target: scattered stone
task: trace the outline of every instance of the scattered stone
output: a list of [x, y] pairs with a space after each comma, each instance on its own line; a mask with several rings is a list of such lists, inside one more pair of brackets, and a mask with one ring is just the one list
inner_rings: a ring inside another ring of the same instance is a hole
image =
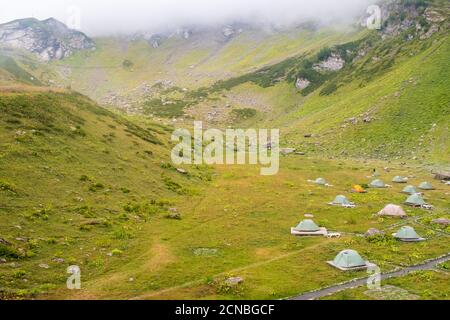
[[178, 212], [171, 212], [166, 216], [168, 219], [177, 220], [182, 220], [182, 217], [180, 213]]
[[66, 261], [64, 259], [60, 258], [53, 258], [52, 261], [58, 263], [63, 263]]
[[0, 258], [0, 264], [6, 263], [8, 261], [6, 259], [2, 258]]
[[218, 249], [210, 248], [198, 248], [194, 250], [194, 255], [199, 256], [204, 256], [208, 257], [217, 255], [218, 251]]
[[314, 215], [310, 214], [305, 214], [304, 217], [307, 218], [314, 218]]
[[319, 72], [326, 71], [337, 71], [341, 70], [344, 66], [345, 65], [345, 61], [338, 55], [334, 53], [328, 58], [328, 59], [317, 64], [313, 66], [313, 69]]
[[311, 82], [307, 79], [303, 78], [298, 78], [296, 82], [296, 85], [297, 89], [302, 90], [308, 87], [309, 86]]
[[385, 233], [375, 228], [370, 228], [365, 234], [365, 238], [370, 237], [378, 235], [385, 235]]
[[7, 246], [11, 246], [11, 243], [10, 243], [4, 239], [2, 238], [0, 238], [0, 244], [6, 245]]
[[297, 150], [294, 148], [284, 148], [280, 149], [281, 154], [284, 155], [288, 155], [293, 153]]
[[445, 218], [438, 218], [440, 219], [436, 219], [432, 220], [432, 223], [437, 224], [443, 225], [445, 226], [450, 225], [450, 220]]
[[435, 179], [437, 180], [446, 181], [450, 181], [450, 172], [436, 172], [435, 175]]
[[239, 285], [243, 283], [244, 281], [244, 279], [240, 277], [232, 277], [225, 280], [225, 284], [231, 287], [234, 287]]
[[183, 174], [187, 174], [188, 172], [186, 170], [179, 168], [176, 169], [178, 173]]
[[49, 265], [45, 264], [39, 264], [39, 267], [45, 269], [49, 269]]

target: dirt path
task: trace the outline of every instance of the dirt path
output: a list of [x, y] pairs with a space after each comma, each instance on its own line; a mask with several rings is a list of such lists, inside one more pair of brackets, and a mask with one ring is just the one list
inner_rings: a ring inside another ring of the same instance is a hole
[[[290, 300], [312, 300], [327, 296], [344, 290], [349, 289], [356, 288], [367, 284], [368, 277], [362, 279], [354, 280], [349, 282], [329, 287], [297, 296], [287, 299]], [[434, 269], [437, 265], [450, 260], [450, 253], [440, 258], [433, 259], [425, 263], [412, 266], [396, 271], [391, 272], [387, 273], [381, 275], [381, 280], [385, 280], [391, 278], [404, 276], [410, 273], [415, 271], [426, 270], [430, 270]]]

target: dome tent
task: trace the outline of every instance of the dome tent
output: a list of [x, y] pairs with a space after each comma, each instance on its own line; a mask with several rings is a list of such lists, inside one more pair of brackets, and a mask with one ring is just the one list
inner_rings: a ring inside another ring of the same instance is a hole
[[333, 205], [337, 205], [348, 206], [353, 205], [353, 203], [349, 201], [346, 197], [342, 195], [338, 195], [331, 204]]
[[392, 182], [397, 183], [406, 183], [408, 180], [408, 178], [400, 176], [397, 176], [393, 178]]
[[295, 229], [296, 231], [305, 232], [315, 232], [320, 230], [319, 226], [312, 220], [308, 219], [306, 219], [299, 223], [297, 227]]
[[314, 182], [315, 184], [320, 185], [326, 185], [327, 183], [327, 181], [325, 179], [321, 178], [317, 178]]
[[392, 204], [390, 204], [388, 205], [378, 213], [378, 215], [383, 216], [401, 217], [405, 217], [406, 215], [402, 207]]
[[422, 197], [421, 195], [416, 193], [408, 197], [408, 198], [405, 203], [407, 205], [411, 206], [418, 207], [426, 205], [426, 203]]
[[424, 182], [419, 185], [419, 189], [426, 190], [434, 190], [434, 187], [428, 182]]
[[406, 186], [402, 191], [403, 193], [412, 194], [410, 195], [415, 194], [417, 193], [417, 192], [414, 186], [410, 185]]
[[368, 185], [372, 188], [386, 188], [386, 187], [385, 183], [381, 180], [379, 179], [377, 179], [373, 181]]
[[305, 219], [299, 223], [297, 227], [291, 228], [291, 234], [295, 236], [326, 236], [328, 233], [327, 229], [323, 227], [319, 227], [313, 220], [309, 219]]
[[357, 193], [367, 193], [367, 191], [360, 185], [354, 185], [352, 189], [352, 192]]
[[329, 261], [328, 263], [333, 266], [341, 270], [358, 270], [367, 268], [368, 263], [359, 255], [359, 253], [353, 250], [348, 249], [342, 251], [337, 255], [333, 261]]
[[408, 226], [404, 226], [397, 231], [397, 233], [394, 233], [393, 236], [399, 240], [404, 241], [420, 241], [424, 240], [424, 239], [420, 237], [412, 227]]

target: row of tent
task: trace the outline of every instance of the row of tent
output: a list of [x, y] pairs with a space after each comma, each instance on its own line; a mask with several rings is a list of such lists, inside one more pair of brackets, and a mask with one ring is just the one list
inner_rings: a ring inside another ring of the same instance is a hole
[[[429, 206], [425, 201], [420, 193], [413, 193], [406, 199], [405, 204], [406, 205], [414, 207], [424, 207]], [[349, 201], [347, 197], [343, 195], [339, 195], [330, 203], [329, 204], [337, 206], [350, 207], [354, 207], [355, 205], [353, 202]]]
[[[361, 257], [357, 251], [348, 249], [340, 252], [333, 261], [328, 261], [329, 264], [341, 270], [359, 270], [368, 268], [372, 264]], [[414, 186], [408, 185], [401, 191], [409, 195], [404, 204], [415, 207], [424, 207], [428, 206], [420, 193], [418, 193]], [[408, 242], [413, 242], [424, 241], [425, 239], [419, 236], [413, 227], [407, 226], [403, 226], [393, 235], [397, 240]], [[320, 234], [320, 231], [324, 229], [319, 227], [312, 219], [307, 219], [300, 222], [297, 227], [292, 229], [299, 234], [308, 235]], [[390, 203], [377, 214], [381, 216], [404, 217], [407, 215], [402, 207]], [[339, 195], [329, 204], [347, 207], [355, 207], [354, 203], [349, 201], [344, 195]], [[380, 179], [376, 179], [368, 185], [372, 188], [387, 188], [388, 186]], [[428, 182], [423, 182], [417, 187], [422, 190], [434, 190], [434, 187]], [[395, 183], [408, 183], [408, 178], [400, 176], [395, 176], [392, 181]], [[324, 178], [319, 178], [314, 181], [315, 184], [319, 185], [330, 186]], [[353, 187], [353, 191], [359, 193], [367, 192], [360, 186], [358, 185]]]
[[[380, 179], [376, 179], [369, 184], [369, 187], [374, 188], [386, 188], [389, 186]], [[431, 190], [435, 190], [431, 183], [427, 182], [422, 182], [418, 187], [419, 189], [427, 191]], [[402, 176], [398, 176], [394, 178], [393, 182], [400, 183], [405, 183], [408, 181], [407, 178], [401, 177]], [[414, 186], [409, 186], [404, 189], [409, 188], [413, 188], [414, 190]]]
[[[414, 228], [409, 226], [403, 226], [395, 233], [393, 235], [396, 239], [409, 242], [414, 241], [422, 241], [425, 239], [418, 235]], [[311, 219], [305, 219], [298, 224], [297, 227], [293, 228], [297, 232], [308, 234], [307, 233], [313, 234], [324, 229], [320, 227]], [[400, 212], [403, 213], [405, 212]]]
[[[356, 250], [347, 249], [342, 251], [337, 255], [333, 261], [328, 261], [327, 263], [341, 270], [346, 271], [359, 270], [366, 269], [373, 264], [368, 261], [364, 260]], [[425, 239], [420, 237], [417, 233], [411, 226], [405, 226], [392, 235], [402, 241], [411, 242], [424, 241]]]
[[[369, 185], [369, 187], [374, 188], [385, 188], [389, 186], [380, 179], [377, 179], [372, 181]], [[434, 188], [431, 183], [427, 182], [422, 182], [418, 187], [419, 189], [424, 190], [434, 190]], [[408, 178], [400, 176], [396, 176], [393, 180], [394, 183], [407, 183], [408, 179]], [[326, 186], [330, 184], [323, 178], [318, 178], [312, 182], [316, 183], [314, 184]], [[413, 186], [409, 186], [406, 188], [410, 188], [410, 187], [414, 188]]]

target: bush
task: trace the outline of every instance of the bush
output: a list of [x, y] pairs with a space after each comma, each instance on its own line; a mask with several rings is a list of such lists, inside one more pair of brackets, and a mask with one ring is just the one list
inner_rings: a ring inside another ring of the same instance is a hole
[[10, 258], [17, 259], [21, 257], [20, 253], [12, 247], [4, 245], [5, 244], [0, 244], [0, 257]]
[[249, 108], [245, 108], [243, 109], [234, 109], [232, 112], [232, 113], [236, 119], [240, 120], [240, 119], [244, 120], [255, 117], [257, 113], [258, 112], [254, 109]]
[[0, 190], [3, 191], [8, 191], [14, 193], [16, 193], [16, 189], [15, 186], [5, 181], [1, 180], [0, 181]]
[[18, 279], [22, 279], [26, 276], [27, 272], [23, 270], [16, 270], [15, 272], [14, 270], [13, 277]]
[[128, 60], [124, 60], [122, 63], [123, 68], [128, 69], [129, 69], [133, 68], [134, 64], [132, 61]]

